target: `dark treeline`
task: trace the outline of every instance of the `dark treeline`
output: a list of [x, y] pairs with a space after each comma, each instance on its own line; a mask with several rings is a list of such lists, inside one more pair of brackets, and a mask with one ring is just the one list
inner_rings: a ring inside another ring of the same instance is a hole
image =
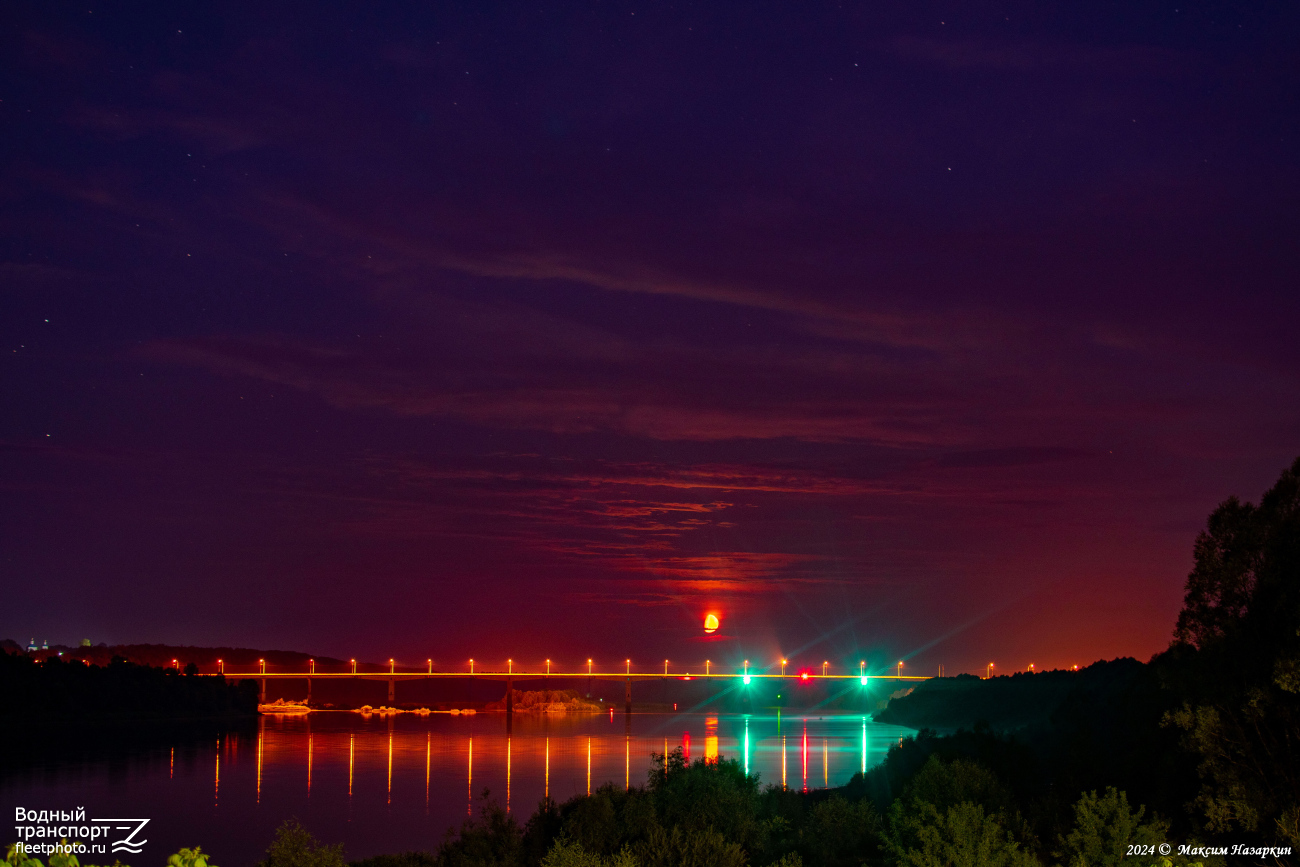
[[245, 717], [257, 714], [257, 688], [254, 680], [233, 684], [221, 677], [197, 676], [193, 667], [187, 675], [173, 669], [140, 665], [118, 658], [103, 666], [53, 657], [39, 661], [20, 654], [0, 653], [0, 721], [10, 724], [43, 723], [53, 720], [124, 718], [179, 719], [208, 719]]
[[918, 729], [927, 728], [943, 731], [953, 731], [982, 723], [1001, 731], [1023, 730], [1049, 724], [1063, 704], [1101, 700], [1130, 688], [1135, 680], [1142, 678], [1145, 666], [1131, 657], [1107, 662], [1099, 662], [1077, 671], [1063, 670], [1024, 672], [984, 679], [971, 675], [923, 681], [905, 695], [892, 699], [886, 708], [873, 716], [876, 720]]
[[[345, 670], [349, 665], [348, 661], [295, 651], [226, 647], [205, 647], [156, 644], [132, 644], [110, 645], [101, 643], [96, 645], [70, 646], [57, 644], [32, 654], [37, 659], [60, 657], [102, 666], [119, 657], [138, 664], [159, 667], [170, 667], [174, 659], [182, 669], [191, 663], [197, 665], [203, 674], [216, 673], [219, 660], [223, 660], [227, 668], [242, 671], [255, 671], [260, 660], [264, 659], [271, 670], [307, 672], [309, 660], [314, 659], [319, 670]], [[11, 639], [1, 639], [0, 650], [15, 653], [24, 653], [24, 646]], [[382, 666], [372, 663], [363, 663], [366, 670], [378, 670]]]
[[[450, 834], [438, 851], [396, 854], [355, 862], [355, 867], [469, 867], [473, 865], [541, 865], [545, 867], [726, 867], [730, 865], [989, 865], [999, 867], [1054, 865], [1297, 863], [1294, 855], [1179, 855], [1178, 846], [1300, 848], [1300, 464], [1298, 459], [1256, 506], [1230, 499], [1215, 510], [1195, 544], [1195, 560], [1170, 648], [1146, 664], [1126, 659], [1092, 665], [1087, 670], [933, 684], [893, 702], [881, 718], [912, 725], [959, 729], [943, 736], [927, 729], [890, 750], [884, 762], [837, 791], [800, 793], [762, 785], [732, 761], [685, 763], [680, 752], [658, 757], [645, 786], [626, 791], [611, 785], [561, 804], [546, 801], [522, 826], [485, 795], [481, 815]], [[342, 866], [342, 847], [320, 847], [301, 827], [283, 828], [262, 867]], [[1167, 858], [1157, 848], [1165, 842], [1174, 848]], [[1125, 858], [1132, 845], [1151, 847]]]

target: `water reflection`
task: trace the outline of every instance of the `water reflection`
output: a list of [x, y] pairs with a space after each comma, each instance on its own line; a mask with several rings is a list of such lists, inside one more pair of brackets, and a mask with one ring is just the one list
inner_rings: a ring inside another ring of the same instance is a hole
[[[404, 774], [422, 772], [421, 800], [426, 811], [433, 809], [439, 779], [446, 777], [448, 759], [463, 750], [466, 808], [471, 815], [482, 796], [474, 790], [476, 746], [491, 790], [492, 759], [497, 756], [502, 805], [512, 811], [520, 795], [531, 796], [535, 784], [537, 797], [562, 799], [588, 793], [617, 775], [609, 734], [595, 731], [591, 717], [559, 721], [519, 721], [505, 734], [502, 720], [458, 721], [413, 717], [387, 718], [381, 731], [350, 714], [318, 715], [312, 724], [300, 719], [270, 719], [259, 726], [253, 788], [254, 803], [261, 803], [267, 781], [278, 781], [284, 768], [296, 765], [305, 780], [303, 797], [312, 797], [334, 761], [342, 764], [346, 753], [346, 795], [352, 798], [377, 752], [386, 806], [401, 798]], [[796, 751], [795, 784], [803, 791], [843, 784], [852, 773], [868, 769], [905, 730], [872, 723], [860, 716], [807, 718], [793, 734], [775, 717], [679, 718], [668, 725], [696, 725], [704, 740], [703, 759], [713, 762], [734, 752], [747, 773], [778, 779], [782, 787], [791, 787], [790, 752]], [[636, 756], [641, 774], [651, 767], [650, 755], [680, 748], [685, 759], [692, 759], [692, 729], [684, 728], [676, 738], [623, 734], [624, 789], [633, 786], [632, 760]], [[218, 742], [217, 753], [226, 753], [227, 765], [237, 765], [234, 739]], [[821, 781], [815, 780], [815, 741], [820, 741]], [[219, 791], [223, 763], [215, 756], [214, 789]], [[666, 720], [645, 716], [646, 728], [662, 727]], [[169, 759], [168, 778], [176, 775], [173, 750]], [[570, 787], [552, 792], [557, 776]]]
[[[292, 717], [263, 717], [243, 734], [246, 749], [239, 750], [241, 733], [153, 747], [155, 759], [100, 773], [79, 757], [63, 777], [54, 774], [34, 789], [32, 779], [0, 778], [0, 794], [15, 802], [84, 804], [105, 814], [122, 811], [156, 818], [162, 833], [176, 834], [175, 846], [200, 844], [230, 864], [258, 861], [280, 820], [294, 815], [326, 842], [345, 842], [349, 859], [408, 849], [436, 849], [446, 828], [479, 811], [486, 797], [513, 811], [529, 815], [543, 797], [563, 801], [618, 781], [617, 738], [622, 738], [624, 789], [644, 783], [653, 754], [697, 747], [691, 757], [704, 759], [739, 758], [746, 773], [789, 786], [789, 750], [799, 749], [798, 784], [802, 790], [843, 785], [856, 772], [874, 765], [907, 730], [873, 723], [861, 716], [808, 716], [793, 734], [778, 715], [604, 715], [544, 718], [517, 716], [509, 730], [499, 714], [365, 717], [356, 714], [324, 712]], [[821, 741], [822, 780], [816, 781], [814, 749]], [[102, 801], [96, 802], [96, 781], [102, 777]]]
[[803, 728], [802, 737], [801, 763], [802, 769], [802, 791], [808, 792], [808, 776], [807, 772], [808, 758], [808, 746], [807, 725], [805, 719]]
[[263, 758], [264, 731], [265, 725], [265, 717], [259, 717], [258, 728], [256, 789], [256, 802], [260, 804]]

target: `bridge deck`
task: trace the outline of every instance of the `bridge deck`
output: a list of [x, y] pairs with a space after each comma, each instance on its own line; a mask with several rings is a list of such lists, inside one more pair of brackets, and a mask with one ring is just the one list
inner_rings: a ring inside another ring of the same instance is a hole
[[360, 672], [236, 672], [226, 671], [224, 676], [232, 678], [377, 678], [418, 679], [441, 678], [505, 678], [530, 680], [591, 678], [596, 679], [638, 680], [659, 679], [741, 679], [745, 678], [775, 680], [859, 680], [864, 676], [873, 680], [924, 681], [933, 678], [926, 676], [873, 674], [868, 675], [850, 674], [820, 674], [718, 673], [674, 672], [665, 673], [627, 672], [616, 673], [606, 672], [527, 672], [523, 671], [427, 672], [364, 671]]

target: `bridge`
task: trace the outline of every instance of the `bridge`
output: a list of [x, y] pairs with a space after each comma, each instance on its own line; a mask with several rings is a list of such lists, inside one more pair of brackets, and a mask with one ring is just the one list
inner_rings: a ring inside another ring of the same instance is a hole
[[750, 670], [747, 660], [741, 671], [712, 672], [711, 661], [705, 660], [704, 671], [672, 670], [667, 660], [662, 671], [633, 671], [630, 660], [625, 661], [625, 671], [595, 671], [590, 659], [586, 671], [553, 671], [549, 659], [544, 670], [513, 669], [513, 660], [507, 660], [506, 670], [477, 669], [472, 659], [467, 671], [434, 671], [432, 659], [423, 671], [397, 670], [395, 660], [389, 659], [388, 671], [359, 671], [356, 660], [350, 660], [351, 670], [341, 672], [317, 672], [314, 660], [309, 660], [307, 671], [267, 671], [265, 660], [259, 660], [259, 669], [253, 672], [226, 671], [222, 660], [218, 660], [218, 673], [233, 679], [253, 679], [259, 681], [259, 702], [265, 702], [267, 680], [306, 680], [308, 701], [314, 679], [386, 680], [388, 684], [388, 703], [394, 702], [396, 683], [400, 680], [465, 680], [505, 682], [505, 713], [513, 713], [513, 681], [579, 680], [586, 677], [588, 684], [595, 680], [625, 680], [625, 710], [632, 713], [632, 681], [696, 680], [739, 683], [744, 687], [756, 681], [773, 681], [794, 683], [837, 682], [858, 681], [864, 687], [873, 681], [918, 682], [929, 680], [931, 676], [903, 675], [901, 662], [895, 674], [866, 674], [864, 662], [856, 673], [828, 673], [829, 663], [823, 663], [820, 671], [807, 668], [788, 673], [788, 661], [782, 660], [779, 673], [768, 670]]

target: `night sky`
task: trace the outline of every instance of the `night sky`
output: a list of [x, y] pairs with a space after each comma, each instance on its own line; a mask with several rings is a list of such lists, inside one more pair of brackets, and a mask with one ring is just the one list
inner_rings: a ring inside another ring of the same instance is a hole
[[[903, 659], [916, 672], [1063, 666], [1161, 650], [1170, 639], [1195, 536], [1211, 508], [1232, 493], [1255, 501], [1300, 450], [1300, 109], [1300, 11], [1293, 3], [283, 4], [18, 4], [0, 11], [0, 394], [0, 637], [245, 646], [462, 667], [465, 659], [682, 665], [778, 659], [880, 668]], [[718, 612], [723, 627], [705, 640], [705, 613]]]

